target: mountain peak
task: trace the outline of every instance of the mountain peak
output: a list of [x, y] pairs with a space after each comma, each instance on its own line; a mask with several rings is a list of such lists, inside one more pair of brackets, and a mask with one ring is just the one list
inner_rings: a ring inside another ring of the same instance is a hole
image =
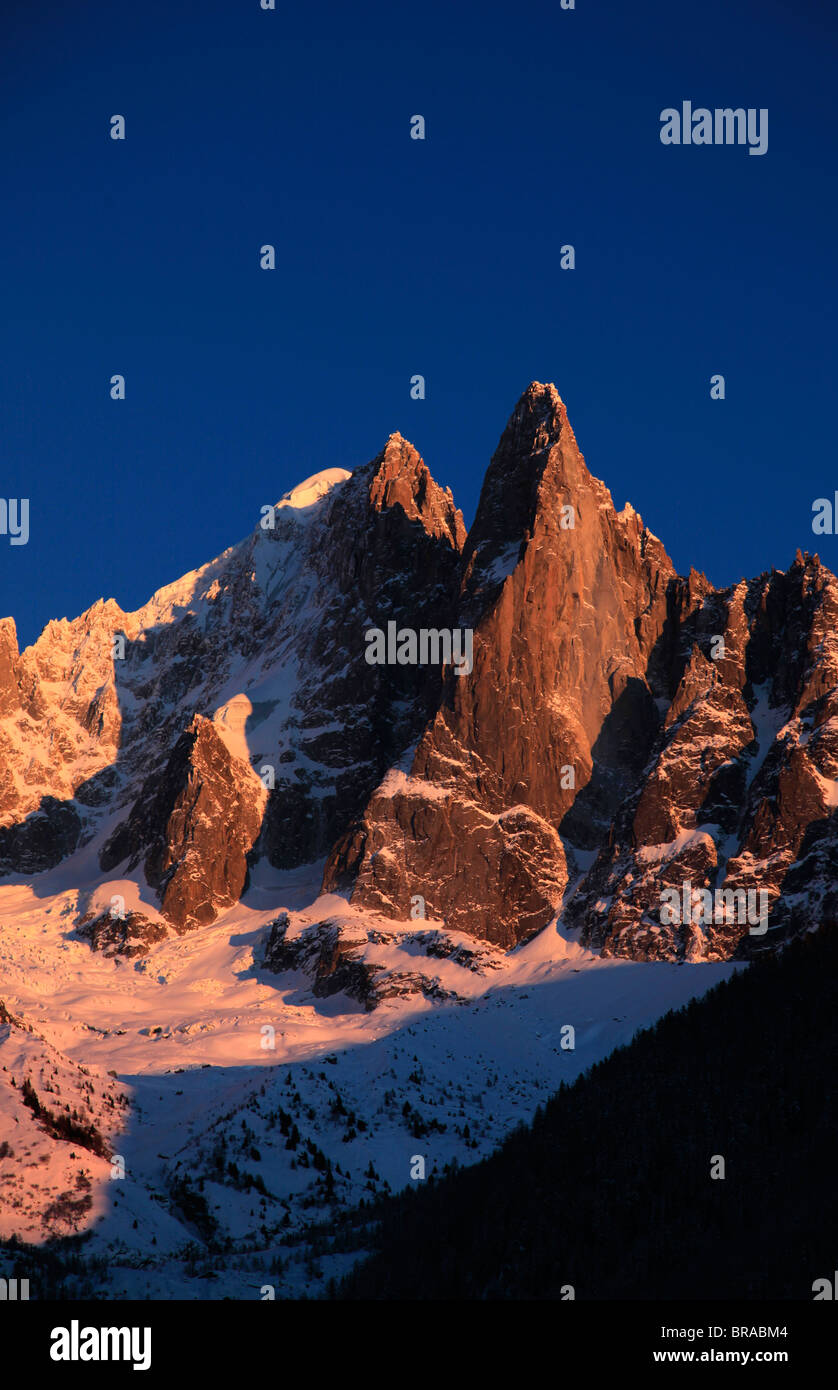
[[566, 407], [556, 387], [551, 383], [545, 384], [535, 381], [528, 386], [519, 399], [507, 425], [507, 431], [511, 431], [519, 447], [525, 441], [529, 443], [531, 452], [540, 447], [547, 447], [557, 442], [562, 429], [568, 422]]
[[321, 471], [307, 478], [286, 493], [279, 504], [280, 507], [298, 510], [313, 506], [336, 487], [351, 477], [351, 472], [343, 468], [333, 467]]
[[383, 450], [371, 462], [372, 477], [369, 494], [371, 507], [380, 512], [399, 504], [409, 520], [422, 522], [431, 535], [446, 535], [459, 551], [465, 541], [465, 525], [460, 511], [454, 505], [450, 490], [441, 488], [436, 482], [415, 447], [398, 432], [390, 433]]
[[559, 501], [570, 501], [576, 484], [592, 482], [577, 445], [564, 404], [555, 386], [534, 381], [524, 390], [507, 422], [485, 476], [476, 514], [466, 545], [466, 560], [479, 556], [479, 571], [495, 573], [499, 563], [532, 533], [542, 507], [550, 509]]
[[373, 468], [376, 477], [384, 476], [388, 479], [397, 477], [402, 473], [414, 474], [426, 467], [414, 445], [397, 431], [389, 435], [383, 448], [373, 461]]
[[540, 405], [564, 409], [564, 403], [554, 383], [543, 383], [533, 380], [519, 398], [518, 407], [527, 401], [534, 406]]

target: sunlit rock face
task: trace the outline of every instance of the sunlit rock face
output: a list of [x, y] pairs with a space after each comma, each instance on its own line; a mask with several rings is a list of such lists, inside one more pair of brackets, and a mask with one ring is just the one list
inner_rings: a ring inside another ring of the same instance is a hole
[[[532, 383], [516, 405], [490, 462], [471, 530], [410, 443], [393, 433], [378, 456], [353, 472], [329, 467], [267, 507], [250, 537], [159, 592], [135, 614], [102, 599], [78, 619], [50, 622], [34, 645], [20, 653], [12, 619], [0, 623], [0, 875], [53, 873], [74, 855], [91, 854], [104, 879], [132, 876], [158, 907], [159, 921], [180, 932], [207, 925], [245, 892], [260, 861], [282, 870], [325, 859], [323, 886], [397, 922], [424, 918], [506, 950], [530, 938], [556, 916], [604, 953], [638, 959], [724, 959], [765, 949], [836, 914], [838, 781], [838, 580], [814, 556], [720, 592], [697, 572], [678, 577], [662, 545], [629, 504], [618, 512], [605, 485], [590, 474], [555, 386]], [[114, 952], [144, 945], [151, 923], [138, 913], [88, 926], [91, 943]], [[666, 893], [711, 897], [713, 912], [662, 913]], [[370, 661], [372, 631], [405, 637], [401, 653]], [[768, 905], [756, 929], [737, 909], [750, 892]], [[452, 633], [467, 643], [468, 661], [439, 657]], [[438, 643], [434, 660], [409, 655], [422, 632]]]
[[573, 844], [588, 850], [600, 843], [652, 747], [662, 719], [657, 705], [666, 664], [660, 648], [668, 617], [668, 585], [675, 575], [664, 549], [631, 509], [617, 514], [607, 489], [589, 474], [556, 388], [533, 384], [518, 403], [489, 466], [475, 520], [463, 552], [457, 622], [474, 630], [474, 666], [470, 675], [448, 677], [442, 699], [402, 777], [390, 776], [380, 787], [327, 870], [327, 882], [357, 870], [353, 900], [404, 916], [415, 893], [424, 897], [429, 915], [509, 947], [539, 931], [554, 914], [568, 882]]

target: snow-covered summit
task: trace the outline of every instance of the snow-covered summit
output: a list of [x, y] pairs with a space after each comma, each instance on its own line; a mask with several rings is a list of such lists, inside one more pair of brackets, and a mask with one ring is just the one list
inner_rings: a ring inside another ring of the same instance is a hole
[[330, 468], [321, 471], [304, 480], [284, 495], [278, 507], [302, 510], [312, 507], [339, 485], [349, 479], [352, 475], [350, 471], [340, 468]]

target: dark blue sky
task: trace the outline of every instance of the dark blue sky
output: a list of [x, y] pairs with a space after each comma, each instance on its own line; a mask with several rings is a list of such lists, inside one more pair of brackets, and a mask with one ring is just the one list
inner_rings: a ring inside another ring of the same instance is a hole
[[[580, 0], [572, 12], [551, 4], [314, 5], [263, 12], [257, 0], [149, 0], [62, 7], [6, 0], [0, 31], [2, 374], [0, 378], [0, 496], [31, 498], [31, 539], [25, 548], [0, 537], [0, 604], [28, 643], [50, 617], [73, 616], [103, 594], [129, 608], [249, 532], [264, 505], [315, 470], [365, 463], [396, 428], [412, 440], [471, 521], [485, 467], [517, 397], [532, 378], [558, 384], [590, 468], [607, 482], [619, 507], [629, 498], [684, 570], [693, 562], [719, 584], [790, 562], [798, 545], [838, 568], [838, 538], [812, 536], [812, 500], [838, 488], [835, 442], [836, 9], [826, 1], [708, 0], [700, 4]], [[695, 105], [769, 108], [769, 152], [757, 158], [741, 147], [663, 147], [659, 112], [688, 98]], [[409, 117], [421, 112], [428, 123], [425, 143], [409, 139]], [[276, 244], [277, 271], [259, 270], [259, 246]], [[109, 378], [124, 373], [128, 399], [110, 401]], [[710, 401], [710, 376], [725, 374], [727, 400]], [[577, 269], [559, 270], [561, 244], [576, 246]], [[126, 116], [127, 140], [109, 139], [109, 117]], [[411, 374], [426, 376], [427, 399], [409, 399]]]

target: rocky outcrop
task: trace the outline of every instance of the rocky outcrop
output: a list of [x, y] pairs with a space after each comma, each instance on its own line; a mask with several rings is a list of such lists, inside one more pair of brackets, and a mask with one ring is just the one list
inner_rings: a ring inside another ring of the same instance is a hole
[[[259, 962], [262, 968], [274, 974], [301, 971], [310, 979], [313, 997], [323, 999], [343, 993], [370, 1012], [387, 999], [417, 995], [434, 1000], [457, 1001], [462, 997], [450, 982], [460, 974], [485, 975], [501, 967], [499, 954], [477, 943], [470, 944], [432, 926], [414, 931], [366, 925], [357, 919], [348, 921], [336, 916], [310, 925], [292, 924], [288, 913], [282, 913], [265, 931]], [[455, 967], [445, 981], [429, 967], [416, 969], [417, 957]]]
[[355, 879], [352, 902], [406, 920], [417, 897], [423, 901], [429, 917], [444, 920], [452, 929], [465, 931], [506, 947], [536, 933], [554, 913], [567, 880], [564, 851], [557, 831], [523, 805], [494, 814], [460, 797], [455, 789], [428, 788], [420, 777], [390, 776], [370, 801], [362, 826], [340, 841], [326, 869], [325, 888], [339, 887]]
[[142, 914], [132, 911], [117, 914], [109, 910], [98, 914], [86, 914], [77, 925], [77, 935], [89, 942], [93, 950], [100, 952], [107, 957], [123, 957], [129, 959], [133, 957], [148, 955], [152, 946], [165, 938], [168, 934], [166, 926], [159, 922], [152, 921]]
[[[813, 557], [799, 557], [787, 574], [776, 572], [720, 594], [709, 593], [692, 623], [685, 624], [683, 642], [689, 653], [655, 752], [568, 912], [568, 922], [581, 927], [587, 941], [608, 953], [644, 959], [725, 959], [773, 947], [791, 931], [803, 930], [834, 914], [836, 902], [828, 887], [835, 863], [833, 807], [838, 803], [838, 763], [832, 725], [838, 679], [834, 625], [838, 610], [838, 583]], [[713, 917], [705, 922], [700, 912], [673, 923], [660, 920], [661, 893], [669, 888], [682, 892], [684, 883], [713, 895]], [[753, 924], [741, 913], [741, 898], [715, 896], [750, 893], [764, 894], [765, 920]]]
[[291, 940], [288, 936], [289, 923], [288, 914], [282, 914], [269, 928], [262, 961], [263, 967], [273, 973], [302, 970], [312, 978], [312, 992], [316, 998], [326, 998], [342, 992], [362, 1004], [366, 1011], [371, 1011], [377, 1002], [374, 982], [377, 968], [358, 959], [358, 949], [366, 944], [366, 937], [347, 936], [338, 924], [327, 920], [307, 927]]
[[162, 777], [153, 776], [145, 785], [127, 820], [118, 827], [101, 851], [100, 862], [105, 873], [124, 863], [133, 871], [142, 860], [146, 881], [159, 892], [162, 913], [178, 928], [194, 927], [212, 922], [220, 909], [237, 901], [245, 887], [248, 871], [247, 857], [258, 835], [267, 792], [249, 765], [232, 757], [211, 721], [197, 715], [176, 745]]
[[77, 848], [81, 837], [81, 821], [77, 810], [72, 802], [63, 802], [51, 796], [45, 796], [38, 807], [22, 822], [0, 830], [0, 874], [20, 873], [35, 874], [54, 867]]

